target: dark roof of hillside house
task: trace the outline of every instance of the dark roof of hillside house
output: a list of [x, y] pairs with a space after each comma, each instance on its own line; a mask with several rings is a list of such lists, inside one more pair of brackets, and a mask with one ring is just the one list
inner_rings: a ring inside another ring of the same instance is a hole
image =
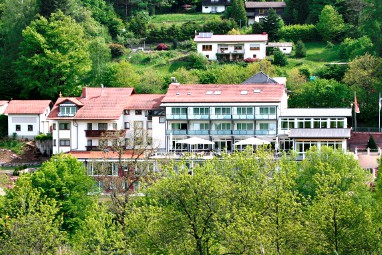
[[260, 72], [247, 79], [247, 80], [241, 83], [242, 84], [278, 84], [278, 82], [271, 78], [267, 75], [261, 71]]
[[208, 0], [204, 0], [202, 3], [203, 6], [208, 5], [212, 5], [216, 6], [219, 5], [217, 6], [225, 5], [223, 6], [231, 5], [231, 0], [214, 0], [216, 1]]
[[286, 7], [286, 3], [284, 2], [245, 2], [245, 8], [284, 8]]

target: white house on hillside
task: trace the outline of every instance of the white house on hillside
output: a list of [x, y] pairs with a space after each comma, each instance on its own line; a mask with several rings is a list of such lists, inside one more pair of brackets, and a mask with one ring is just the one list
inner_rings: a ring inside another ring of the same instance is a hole
[[4, 114], [8, 116], [8, 136], [12, 137], [14, 134], [19, 138], [24, 138], [33, 139], [37, 135], [42, 133], [45, 134], [50, 132], [49, 127], [49, 121], [47, 118], [50, 112], [50, 108], [53, 103], [49, 100], [11, 100], [5, 110]]
[[221, 13], [225, 11], [227, 7], [227, 6], [231, 5], [231, 0], [204, 0], [202, 3], [202, 13]]
[[212, 33], [200, 33], [195, 36], [194, 40], [197, 46], [197, 52], [200, 53], [210, 60], [229, 61], [242, 60], [250, 58], [262, 59], [266, 57], [266, 47], [268, 39], [268, 35], [266, 33], [262, 34], [234, 35], [215, 35]]

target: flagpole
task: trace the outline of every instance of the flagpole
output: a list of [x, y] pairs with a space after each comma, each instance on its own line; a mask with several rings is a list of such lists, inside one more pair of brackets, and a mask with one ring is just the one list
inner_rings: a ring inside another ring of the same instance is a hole
[[356, 97], [356, 92], [354, 92], [354, 113], [355, 123], [355, 127], [354, 131], [357, 131], [357, 121], [356, 117], [357, 111], [356, 112], [357, 102], [358, 104]]
[[381, 119], [380, 115], [381, 109], [381, 93], [379, 93], [379, 99], [378, 97], [379, 105], [379, 127], [378, 132], [381, 132]]

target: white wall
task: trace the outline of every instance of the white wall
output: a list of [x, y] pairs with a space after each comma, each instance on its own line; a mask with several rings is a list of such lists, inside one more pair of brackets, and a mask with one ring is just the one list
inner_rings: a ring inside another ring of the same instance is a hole
[[[207, 57], [208, 54], [208, 60], [217, 60], [216, 54], [218, 51], [218, 43], [202, 42], [204, 43], [197, 43], [197, 51], [203, 55]], [[212, 45], [212, 50], [210, 51], [203, 51], [202, 49], [202, 45]]]
[[[24, 138], [33, 139], [35, 136], [39, 134], [40, 127], [39, 116], [40, 115], [10, 115], [12, 114], [8, 115], [8, 136], [12, 137], [15, 132], [17, 134], [17, 138]], [[28, 131], [28, 126], [32, 127], [32, 131]], [[17, 126], [21, 127], [19, 131], [16, 130], [16, 126]]]
[[153, 116], [152, 121], [152, 132], [153, 146], [158, 148], [160, 150], [165, 150], [165, 145], [166, 147], [165, 140], [166, 142], [165, 127], [165, 122], [161, 123], [160, 122], [160, 117], [158, 116]]
[[8, 105], [8, 103], [5, 104], [1, 106], [0, 107], [0, 115], [3, 114]]
[[[256, 55], [256, 58], [260, 59], [264, 59], [266, 56], [266, 43], [264, 42], [247, 42], [249, 43], [244, 43], [244, 59], [249, 58], [253, 58], [253, 55]], [[260, 50], [252, 51], [250, 49], [250, 44], [259, 44], [260, 46]]]
[[[224, 5], [222, 6], [202, 6], [202, 13], [220, 13], [225, 11], [225, 7]], [[214, 12], [211, 11], [215, 8], [212, 7], [216, 7], [216, 11]]]

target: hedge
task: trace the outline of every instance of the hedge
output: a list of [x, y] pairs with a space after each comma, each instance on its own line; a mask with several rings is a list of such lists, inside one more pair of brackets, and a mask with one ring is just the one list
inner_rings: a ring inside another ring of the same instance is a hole
[[311, 41], [318, 41], [322, 39], [317, 30], [315, 26], [311, 24], [306, 24], [302, 25], [296, 24], [298, 25], [288, 25], [283, 27], [280, 31], [280, 37], [284, 39], [282, 40], [296, 42], [300, 40], [304, 42]]

